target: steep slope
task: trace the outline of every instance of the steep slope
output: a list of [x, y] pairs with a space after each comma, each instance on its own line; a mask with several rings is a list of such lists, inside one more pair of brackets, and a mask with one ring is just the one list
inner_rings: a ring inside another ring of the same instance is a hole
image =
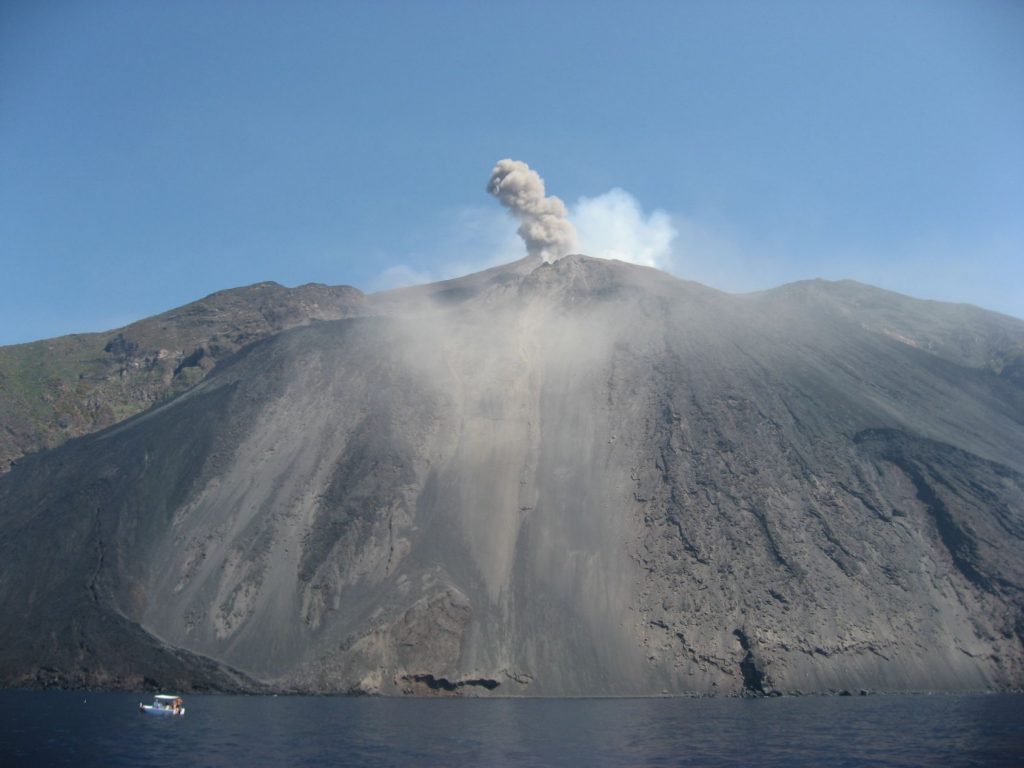
[[180, 308], [104, 333], [80, 334], [0, 348], [0, 475], [25, 454], [56, 446], [73, 437], [84, 435], [118, 422], [195, 385], [220, 361], [248, 344], [282, 330], [321, 320], [332, 320], [350, 316], [359, 312], [363, 297], [358, 290], [346, 286], [332, 287], [312, 284], [289, 290], [273, 282], [219, 292]]
[[854, 286], [800, 284], [749, 296], [730, 296], [641, 267], [569, 256], [549, 266], [522, 262], [462, 281], [367, 299], [367, 315], [288, 331], [247, 346], [182, 396], [110, 429], [25, 460], [0, 481], [0, 610], [0, 676], [18, 684], [45, 675], [89, 681], [90, 670], [111, 668], [110, 637], [130, 626], [145, 636], [148, 656], [124, 654], [122, 680], [144, 674], [154, 655], [194, 654], [224, 677], [290, 690], [529, 695], [715, 693], [845, 689], [952, 690], [1003, 688], [1024, 685], [1024, 388], [977, 356], [940, 343], [948, 334], [1006, 332], [988, 350], [1024, 341], [1022, 322], [982, 312], [977, 327], [934, 324], [939, 355], [888, 332], [903, 323], [928, 332], [927, 307], [915, 302], [913, 316], [882, 306], [887, 325], [875, 322], [885, 298]]
[[868, 329], [962, 365], [989, 369], [1002, 376], [1021, 382], [1024, 371], [1024, 351], [1019, 334], [1020, 320], [969, 305], [919, 300], [849, 280], [834, 282], [815, 280], [786, 285], [777, 290], [779, 294], [800, 300], [822, 302]]

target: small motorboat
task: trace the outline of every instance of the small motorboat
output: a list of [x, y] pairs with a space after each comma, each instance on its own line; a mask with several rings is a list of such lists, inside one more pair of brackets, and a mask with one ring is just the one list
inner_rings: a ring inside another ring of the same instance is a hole
[[183, 716], [185, 713], [185, 706], [182, 698], [176, 695], [159, 694], [154, 697], [153, 704], [147, 705], [140, 702], [139, 707], [140, 712], [145, 714], [175, 716]]

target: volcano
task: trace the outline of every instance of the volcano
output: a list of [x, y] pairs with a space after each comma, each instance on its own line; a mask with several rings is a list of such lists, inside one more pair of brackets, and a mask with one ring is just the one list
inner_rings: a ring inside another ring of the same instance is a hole
[[755, 294], [732, 295], [626, 263], [570, 255], [550, 264], [528, 259], [456, 280], [367, 296], [346, 317], [276, 332], [224, 358], [194, 387], [126, 421], [22, 459], [0, 481], [0, 685], [442, 695], [733, 695], [841, 691], [964, 691], [1020, 688], [1024, 676], [1024, 321], [968, 306], [916, 300], [854, 282], [806, 281]]

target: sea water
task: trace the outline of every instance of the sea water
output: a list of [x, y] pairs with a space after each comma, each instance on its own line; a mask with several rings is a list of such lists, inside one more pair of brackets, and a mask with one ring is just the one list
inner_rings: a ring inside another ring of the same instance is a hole
[[412, 699], [188, 695], [185, 718], [140, 715], [137, 705], [150, 695], [113, 693], [0, 691], [0, 765], [7, 766], [328, 766], [624, 766], [982, 766], [1024, 766], [1024, 695], [968, 695], [829, 697], [749, 699]]

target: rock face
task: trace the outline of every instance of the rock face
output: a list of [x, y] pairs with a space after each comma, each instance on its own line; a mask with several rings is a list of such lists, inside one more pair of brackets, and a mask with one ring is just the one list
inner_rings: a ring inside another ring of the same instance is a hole
[[178, 686], [428, 695], [607, 695], [689, 693], [730, 695], [841, 690], [975, 690], [1024, 686], [1024, 389], [1013, 362], [1024, 341], [1024, 322], [971, 308], [921, 302], [852, 283], [807, 282], [747, 296], [730, 296], [644, 268], [574, 256], [544, 266], [526, 261], [447, 283], [365, 298], [361, 316], [278, 333], [239, 350], [184, 394], [116, 426], [24, 460], [0, 481], [0, 681], [18, 686], [58, 681], [126, 687], [169, 675]]

